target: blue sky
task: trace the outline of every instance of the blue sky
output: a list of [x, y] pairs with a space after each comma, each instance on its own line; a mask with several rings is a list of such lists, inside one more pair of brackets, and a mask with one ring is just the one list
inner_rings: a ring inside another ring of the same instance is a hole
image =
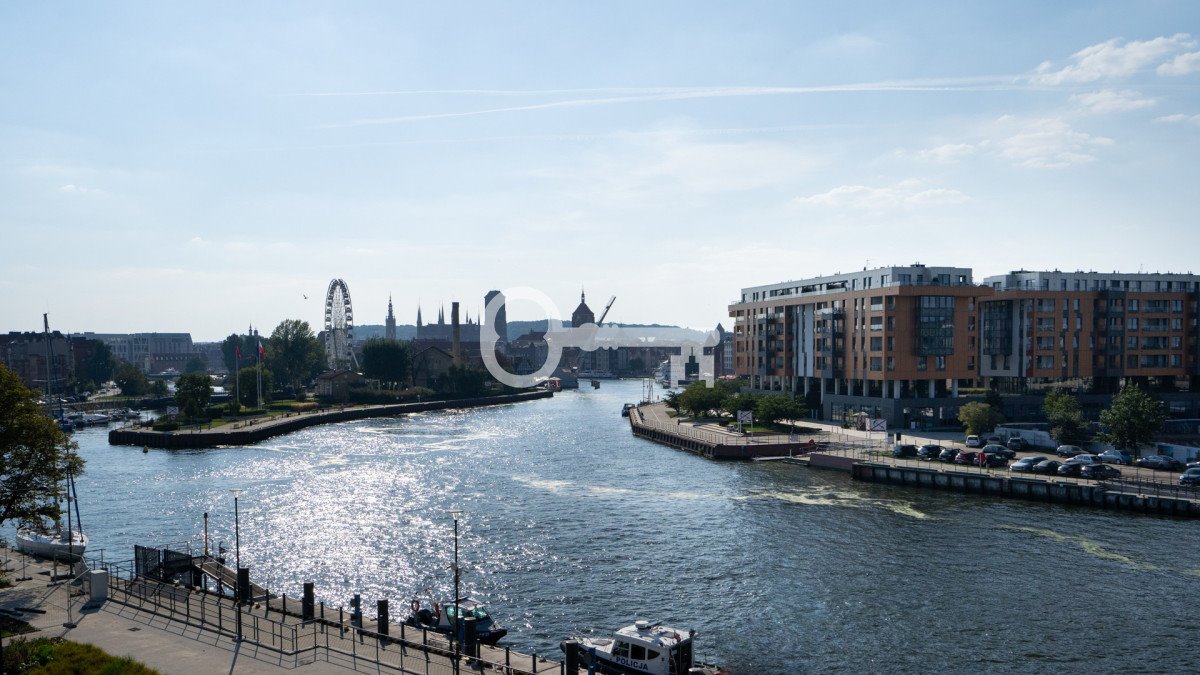
[[[568, 316], [583, 285], [596, 308], [616, 294], [612, 320], [712, 327], [741, 287], [889, 263], [972, 266], [977, 279], [1017, 268], [1200, 272], [1197, 182], [1200, 166], [1200, 4], [1193, 2], [835, 3], [253, 3], [117, 3], [6, 3], [0, 11], [0, 330], [37, 330], [44, 311], [62, 331], [190, 331], [196, 339], [217, 339], [252, 323], [268, 331], [283, 318], [303, 318], [320, 330], [325, 287], [334, 276], [348, 281], [358, 323], [382, 323], [390, 292], [402, 323], [456, 299], [474, 316], [487, 289], [529, 285], [547, 293]], [[533, 318], [533, 308], [513, 308], [509, 316]]]

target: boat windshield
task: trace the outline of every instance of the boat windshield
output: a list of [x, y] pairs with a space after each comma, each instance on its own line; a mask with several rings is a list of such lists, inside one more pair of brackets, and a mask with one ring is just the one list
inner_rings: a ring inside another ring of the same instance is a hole
[[[488, 620], [489, 616], [484, 607], [480, 606], [472, 609], [468, 608], [461, 608], [464, 618], [474, 617], [478, 621]], [[456, 617], [456, 608], [452, 605], [448, 605], [446, 609], [447, 616], [452, 620]]]

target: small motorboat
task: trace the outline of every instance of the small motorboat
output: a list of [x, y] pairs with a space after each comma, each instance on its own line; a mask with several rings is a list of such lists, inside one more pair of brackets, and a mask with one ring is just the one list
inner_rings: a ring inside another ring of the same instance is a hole
[[[413, 598], [411, 605], [412, 613], [405, 619], [404, 624], [417, 628], [421, 628], [447, 635], [454, 633], [457, 625], [457, 639], [464, 640], [462, 623], [455, 620], [456, 603], [452, 601], [440, 603], [433, 603], [423, 608], [419, 599]], [[459, 597], [457, 607], [463, 618], [475, 617], [476, 635], [481, 644], [494, 645], [508, 633], [507, 629], [500, 627], [488, 613], [482, 603], [470, 597]]]
[[19, 551], [42, 558], [72, 561], [80, 559], [83, 555], [88, 543], [88, 535], [77, 528], [73, 528], [69, 531], [60, 525], [46, 527], [42, 526], [24, 526], [17, 528], [15, 538], [16, 547]]
[[623, 405], [621, 413], [622, 417], [629, 417], [631, 409], [635, 408], [635, 404], [631, 403], [627, 403]]
[[[579, 644], [579, 658], [582, 665], [598, 672], [614, 675], [637, 673], [652, 675], [720, 675], [720, 668], [695, 662], [693, 651], [694, 632], [665, 626], [660, 622], [638, 621], [634, 624], [615, 631], [611, 638], [580, 637], [575, 639]], [[565, 652], [568, 644], [565, 640], [560, 646]]]

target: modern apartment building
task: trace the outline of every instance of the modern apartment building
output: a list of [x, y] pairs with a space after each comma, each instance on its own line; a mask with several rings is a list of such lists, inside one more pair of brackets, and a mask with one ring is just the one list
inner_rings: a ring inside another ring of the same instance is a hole
[[821, 405], [824, 418], [836, 419], [849, 412], [865, 412], [896, 426], [918, 421], [934, 423], [956, 419], [960, 389], [992, 386], [1017, 391], [1034, 381], [1085, 380], [1094, 387], [1112, 388], [1123, 378], [1187, 379], [1195, 392], [1198, 367], [1196, 304], [1200, 294], [1200, 276], [1168, 274], [1111, 274], [1020, 271], [974, 283], [970, 268], [913, 266], [889, 267], [747, 288], [729, 308], [734, 324], [734, 370], [757, 390], [787, 392], [805, 396], [812, 406]]

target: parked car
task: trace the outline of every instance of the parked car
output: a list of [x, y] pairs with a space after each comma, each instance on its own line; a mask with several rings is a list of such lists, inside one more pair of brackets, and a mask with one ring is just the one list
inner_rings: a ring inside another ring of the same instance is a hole
[[1008, 459], [1014, 459], [1017, 452], [1003, 445], [997, 444], [989, 444], [980, 450], [983, 452], [999, 456]]
[[1005, 441], [1000, 436], [996, 435], [990, 435], [985, 438], [985, 444], [995, 444], [1002, 445]]
[[1052, 475], [1057, 475], [1057, 470], [1061, 465], [1060, 461], [1048, 459], [1037, 464], [1033, 467], [1032, 472], [1037, 474]]
[[1079, 473], [1081, 477], [1090, 479], [1101, 480], [1116, 478], [1121, 475], [1121, 471], [1115, 467], [1102, 463], [1090, 465], [1084, 465]]
[[917, 457], [918, 451], [917, 445], [905, 444], [893, 446], [893, 458], [906, 458]]
[[1085, 465], [1078, 463], [1067, 462], [1060, 465], [1057, 469], [1057, 475], [1064, 476], [1079, 476], [1081, 473]]
[[979, 453], [974, 451], [967, 451], [963, 450], [957, 454], [954, 460], [954, 464], [968, 465], [972, 465], [976, 464]]
[[927, 444], [920, 447], [917, 452], [917, 458], [927, 460], [937, 460], [944, 449], [944, 446], [933, 444]]
[[1056, 455], [1060, 457], [1072, 457], [1084, 453], [1083, 449], [1078, 446], [1072, 445], [1060, 445], [1056, 450]]
[[1000, 455], [980, 451], [973, 464], [977, 466], [985, 466], [989, 468], [1002, 468], [1008, 466], [1008, 459]]
[[1049, 458], [1042, 456], [1029, 456], [1021, 459], [1012, 464], [1009, 469], [1014, 472], [1033, 472], [1034, 466], [1043, 461], [1045, 461]]
[[1152, 455], [1141, 458], [1135, 463], [1139, 467], [1161, 470], [1176, 471], [1183, 468], [1183, 464], [1172, 457], [1164, 455]]
[[1009, 438], [1005, 446], [1014, 451], [1022, 451], [1027, 449], [1029, 444], [1025, 439], [1019, 436]]
[[1098, 455], [1087, 453], [1083, 453], [1073, 457], [1066, 462], [1066, 464], [1081, 464], [1085, 466], [1104, 463], [1100, 460]]
[[965, 446], [969, 448], [979, 448], [983, 446], [983, 442], [981, 438], [977, 435], [968, 435], [965, 440]]
[[1119, 450], [1111, 449], [1097, 455], [1101, 462], [1123, 465], [1128, 465], [1132, 463], [1133, 459], [1131, 455]]
[[940, 462], [953, 463], [956, 457], [959, 453], [958, 449], [950, 448], [944, 448], [941, 452], [938, 458]]
[[1184, 473], [1180, 475], [1178, 481], [1180, 485], [1200, 485], [1200, 467], [1193, 467], [1187, 469]]

